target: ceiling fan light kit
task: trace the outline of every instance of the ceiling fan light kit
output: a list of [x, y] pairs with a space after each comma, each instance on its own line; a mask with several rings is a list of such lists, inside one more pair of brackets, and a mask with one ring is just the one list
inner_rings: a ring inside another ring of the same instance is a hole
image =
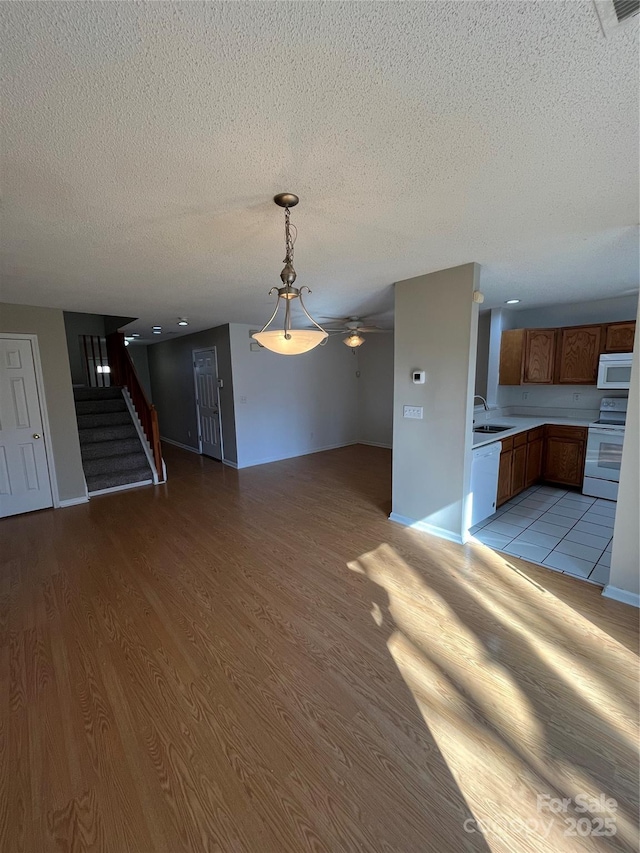
[[[283, 286], [279, 288], [272, 288], [268, 294], [278, 293], [274, 313], [260, 331], [251, 335], [260, 345], [273, 352], [285, 355], [297, 355], [308, 351], [326, 342], [328, 334], [311, 316], [305, 307], [302, 296], [303, 291], [311, 292], [308, 287], [296, 288], [294, 284], [297, 276], [293, 265], [294, 245], [296, 233], [294, 227], [294, 237], [291, 236], [290, 208], [298, 204], [299, 198], [291, 193], [280, 193], [274, 197], [274, 202], [285, 210], [285, 245], [286, 251], [283, 268], [280, 274]], [[302, 309], [315, 328], [311, 329], [293, 329], [291, 317], [291, 301], [298, 298]], [[284, 321], [282, 329], [268, 329], [278, 313], [280, 300], [284, 300]]]
[[355, 348], [361, 346], [366, 340], [356, 331], [352, 331], [347, 337], [343, 339], [343, 343], [351, 348]]

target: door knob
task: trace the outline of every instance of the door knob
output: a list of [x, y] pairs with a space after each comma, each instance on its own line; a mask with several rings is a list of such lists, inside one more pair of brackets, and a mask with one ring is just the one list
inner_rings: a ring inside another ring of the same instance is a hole
[[39, 439], [41, 438], [40, 434], [36, 433], [34, 433], [33, 436], [34, 439]]

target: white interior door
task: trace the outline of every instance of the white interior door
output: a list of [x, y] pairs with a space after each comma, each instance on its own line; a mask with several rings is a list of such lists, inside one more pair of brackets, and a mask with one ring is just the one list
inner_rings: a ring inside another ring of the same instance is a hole
[[52, 506], [52, 496], [43, 431], [43, 424], [36, 380], [32, 346], [30, 340], [0, 338], [0, 518]]
[[222, 450], [218, 387], [217, 364], [216, 349], [194, 351], [194, 367], [200, 443], [201, 453], [222, 460]]

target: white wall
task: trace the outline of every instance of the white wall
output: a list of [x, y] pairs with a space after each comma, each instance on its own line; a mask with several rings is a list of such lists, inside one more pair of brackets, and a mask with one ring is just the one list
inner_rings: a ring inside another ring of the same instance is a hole
[[[479, 270], [478, 264], [468, 264], [400, 282], [395, 285], [394, 433], [392, 519], [422, 527], [458, 541], [465, 537], [470, 481], [472, 400], [475, 375], [478, 306], [471, 297], [478, 284]], [[403, 405], [424, 407], [422, 421], [403, 418]], [[423, 385], [413, 385], [411, 378], [412, 370], [426, 370], [427, 382]]]
[[[609, 584], [604, 591], [604, 595], [633, 603], [640, 607], [640, 335], [636, 334], [634, 355], [622, 460], [618, 499], [615, 522]], [[638, 315], [638, 325], [640, 329], [640, 309]]]
[[633, 319], [636, 315], [638, 304], [638, 295], [549, 306], [513, 309], [508, 307], [502, 309], [504, 317], [503, 325], [505, 329], [526, 328], [539, 328], [625, 321]]
[[264, 349], [251, 351], [250, 325], [230, 324], [231, 357], [233, 368], [233, 378], [237, 450], [237, 463], [240, 468], [354, 443], [358, 440], [358, 401], [357, 356], [343, 344], [340, 336], [331, 337], [325, 346], [294, 357], [278, 355]]
[[[496, 405], [514, 414], [549, 415], [591, 418], [599, 411], [600, 402], [605, 393], [593, 385], [543, 385], [525, 385], [521, 386], [497, 386]], [[638, 307], [638, 296], [624, 297], [574, 304], [517, 310], [502, 309], [502, 327], [506, 329], [519, 328], [539, 328], [558, 327], [594, 323], [603, 323], [630, 320], [635, 317]], [[621, 396], [614, 392], [606, 396]]]
[[362, 443], [391, 448], [393, 431], [394, 335], [390, 333], [386, 334], [375, 334], [365, 335], [366, 341], [356, 351], [360, 376], [358, 382], [358, 440]]

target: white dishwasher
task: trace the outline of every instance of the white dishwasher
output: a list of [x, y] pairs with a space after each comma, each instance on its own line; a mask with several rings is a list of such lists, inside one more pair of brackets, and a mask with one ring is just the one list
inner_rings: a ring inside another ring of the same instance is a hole
[[472, 509], [471, 518], [471, 526], [477, 524], [495, 512], [496, 506], [500, 454], [501, 450], [500, 441], [479, 447], [472, 451], [471, 490]]

